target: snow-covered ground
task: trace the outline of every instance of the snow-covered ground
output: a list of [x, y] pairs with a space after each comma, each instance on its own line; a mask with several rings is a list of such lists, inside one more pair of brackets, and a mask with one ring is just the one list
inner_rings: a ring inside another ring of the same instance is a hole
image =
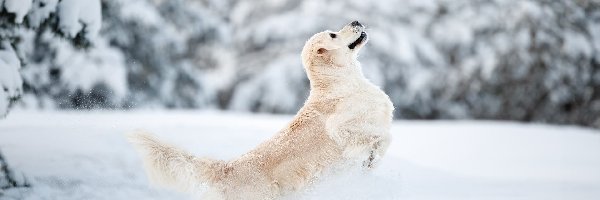
[[[324, 178], [304, 193], [291, 199], [526, 199], [567, 199], [571, 200], [600, 199], [600, 132], [584, 128], [526, 124], [506, 122], [454, 121], [398, 121], [392, 127], [393, 141], [389, 150], [380, 167], [370, 173], [350, 172]], [[12, 167], [27, 175], [32, 188], [8, 190], [0, 199], [112, 199], [195, 199], [189, 196], [149, 186], [138, 156], [126, 141], [124, 134], [135, 129], [144, 129], [155, 133], [162, 138], [197, 154], [223, 159], [231, 159], [245, 152], [269, 137], [285, 124], [292, 116], [276, 116], [207, 112], [160, 112], [156, 111], [132, 112], [46, 112], [14, 111], [4, 120], [0, 120], [0, 147]]]

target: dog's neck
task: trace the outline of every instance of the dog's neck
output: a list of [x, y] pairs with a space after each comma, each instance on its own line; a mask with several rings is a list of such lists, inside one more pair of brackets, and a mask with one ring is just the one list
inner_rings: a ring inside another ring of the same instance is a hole
[[361, 70], [360, 63], [356, 62], [348, 63], [348, 66], [327, 66], [311, 67], [308, 69], [335, 69], [335, 71], [314, 71], [308, 72], [308, 76], [310, 83], [310, 96], [316, 96], [328, 98], [336, 98], [349, 95], [356, 91], [354, 90], [366, 82], [366, 80]]

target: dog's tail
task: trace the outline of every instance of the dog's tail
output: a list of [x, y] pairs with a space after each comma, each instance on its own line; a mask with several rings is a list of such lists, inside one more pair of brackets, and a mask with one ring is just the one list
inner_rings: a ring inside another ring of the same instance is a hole
[[127, 135], [130, 141], [142, 155], [145, 167], [150, 180], [154, 183], [182, 191], [191, 191], [203, 185], [211, 185], [217, 182], [223, 178], [226, 165], [225, 162], [221, 161], [197, 157], [185, 151], [161, 142], [151, 134], [142, 132], [137, 132]]

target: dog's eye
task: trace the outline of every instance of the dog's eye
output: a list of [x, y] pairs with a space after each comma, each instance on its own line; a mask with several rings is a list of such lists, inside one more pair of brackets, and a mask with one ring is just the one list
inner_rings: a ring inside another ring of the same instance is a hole
[[337, 35], [333, 33], [331, 33], [329, 34], [331, 38], [336, 38]]

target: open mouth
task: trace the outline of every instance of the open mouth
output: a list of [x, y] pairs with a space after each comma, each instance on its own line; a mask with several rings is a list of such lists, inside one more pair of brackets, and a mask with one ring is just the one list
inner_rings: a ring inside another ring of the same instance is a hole
[[366, 32], [361, 32], [361, 34], [357, 40], [356, 40], [347, 46], [351, 49], [353, 49], [357, 46], [362, 43], [367, 36]]

